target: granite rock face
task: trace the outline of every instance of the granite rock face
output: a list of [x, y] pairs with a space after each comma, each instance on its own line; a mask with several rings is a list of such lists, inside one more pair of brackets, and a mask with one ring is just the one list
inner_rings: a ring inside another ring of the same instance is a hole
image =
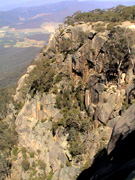
[[[13, 148], [12, 157], [12, 161], [11, 178], [16, 180], [43, 179], [59, 179], [72, 180], [76, 179], [80, 172], [91, 166], [92, 170], [88, 175], [88, 179], [98, 180], [102, 180], [104, 175], [111, 174], [114, 169], [114, 175], [116, 170], [113, 166], [118, 165], [119, 168], [123, 163], [115, 161], [118, 154], [117, 147], [119, 143], [125, 141], [134, 131], [134, 103], [124, 114], [124, 112], [134, 101], [134, 66], [130, 66], [126, 69], [121, 69], [121, 74], [117, 71], [119, 61], [110, 62], [106, 45], [110, 38], [108, 30], [104, 32], [98, 32], [94, 30], [92, 25], [88, 23], [81, 23], [74, 26], [60, 27], [55, 33], [51, 35], [47, 46], [39, 55], [35, 60], [35, 65], [30, 66], [26, 74], [19, 80], [14, 101], [17, 103], [23, 103], [23, 107], [15, 114], [16, 118], [15, 124], [18, 135], [18, 146]], [[31, 78], [31, 71], [36, 78], [31, 83], [24, 100], [21, 90], [28, 86], [27, 82]], [[44, 68], [40, 76], [40, 70], [38, 67]], [[105, 161], [99, 161], [101, 157], [105, 157]], [[37, 78], [34, 73], [37, 73], [40, 78]], [[102, 175], [100, 168], [105, 174]], [[132, 164], [128, 158], [127, 162]], [[42, 67], [37, 65], [42, 63]], [[43, 88], [49, 86], [47, 90]], [[112, 70], [111, 67], [117, 68]], [[42, 86], [41, 82], [45, 82]], [[117, 151], [116, 156], [114, 151]], [[34, 88], [31, 88], [32, 84]], [[107, 168], [108, 164], [110, 168]], [[118, 78], [120, 83], [118, 83]]]

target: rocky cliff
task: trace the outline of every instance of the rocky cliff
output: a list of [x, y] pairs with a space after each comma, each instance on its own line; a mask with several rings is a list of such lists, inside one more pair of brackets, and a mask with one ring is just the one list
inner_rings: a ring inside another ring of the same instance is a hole
[[[42, 179], [53, 180], [58, 179], [71, 180], [76, 179], [81, 172], [92, 165], [97, 154], [103, 156], [106, 148], [109, 154], [113, 153], [118, 141], [123, 141], [128, 135], [134, 131], [134, 121], [133, 114], [135, 109], [131, 107], [126, 113], [125, 111], [131, 104], [134, 108], [134, 67], [135, 59], [134, 52], [135, 48], [134, 41], [134, 31], [116, 26], [110, 29], [107, 28], [107, 24], [102, 22], [94, 23], [85, 23], [81, 22], [74, 25], [75, 26], [60, 27], [55, 33], [51, 35], [48, 45], [42, 51], [28, 69], [27, 73], [19, 80], [14, 99], [14, 103], [18, 107], [15, 113], [16, 118], [15, 122], [18, 135], [18, 144], [12, 150], [12, 163], [11, 172], [8, 178], [14, 180], [32, 180]], [[96, 179], [103, 179], [100, 175], [103, 174], [96, 169], [88, 171], [89, 176], [91, 172], [99, 175]], [[131, 168], [127, 175], [134, 169]], [[115, 157], [114, 153], [110, 158]], [[109, 169], [105, 174], [110, 173]]]

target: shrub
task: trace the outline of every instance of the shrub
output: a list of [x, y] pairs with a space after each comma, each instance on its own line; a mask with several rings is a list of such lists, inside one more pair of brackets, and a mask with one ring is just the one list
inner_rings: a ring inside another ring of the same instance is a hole
[[70, 49], [72, 45], [72, 41], [69, 39], [63, 39], [65, 40], [61, 40], [59, 44], [59, 49], [61, 53], [65, 53], [66, 52]]
[[88, 160], [80, 169], [81, 171], [85, 171], [84, 170], [89, 168], [90, 166], [90, 162]]
[[95, 49], [90, 49], [92, 53], [92, 55], [95, 55]]
[[48, 120], [45, 118], [43, 119], [41, 119], [41, 123], [43, 123]]
[[46, 162], [45, 164], [42, 160], [38, 160], [38, 164], [40, 168], [40, 169], [45, 170], [46, 168]]
[[40, 110], [43, 110], [43, 105], [41, 103], [40, 108]]
[[13, 155], [16, 156], [18, 155], [18, 148], [19, 147], [15, 146], [12, 151]]
[[121, 25], [121, 23], [120, 22], [116, 22], [114, 23], [109, 23], [107, 26], [107, 30], [111, 30], [116, 26]]
[[129, 106], [128, 101], [125, 100], [122, 104], [122, 110], [123, 112], [128, 109], [130, 105]]
[[23, 160], [22, 163], [22, 167], [24, 171], [28, 171], [30, 166], [30, 164], [28, 160]]
[[54, 86], [52, 93], [55, 94], [59, 93], [58, 92], [58, 90], [57, 86]]
[[101, 26], [97, 26], [99, 27], [95, 27], [94, 29], [99, 32], [105, 32], [105, 27]]
[[64, 168], [64, 165], [62, 164], [59, 165], [61, 166], [59, 167]]
[[62, 79], [62, 74], [58, 74], [55, 78], [54, 82], [55, 84], [61, 81]]
[[21, 103], [18, 103], [14, 102], [14, 107], [16, 111], [17, 109], [17, 111], [21, 110], [24, 104], [20, 102]]
[[59, 126], [63, 126], [64, 127], [65, 126], [64, 123], [63, 119], [60, 119], [56, 122], [53, 121], [52, 124], [52, 130], [55, 132]]
[[77, 42], [79, 42], [81, 45], [84, 44], [85, 40], [88, 38], [88, 34], [85, 32], [80, 30], [78, 33], [78, 37]]
[[52, 180], [53, 176], [53, 171], [51, 170], [48, 175], [47, 178], [47, 180]]
[[26, 147], [22, 147], [21, 150], [23, 154], [27, 152]]
[[39, 149], [37, 149], [37, 153], [40, 154], [41, 152], [41, 150]]
[[105, 87], [103, 90], [106, 92], [108, 88]]
[[72, 164], [69, 160], [67, 160], [66, 165], [67, 166], [69, 167], [73, 165]]
[[80, 141], [79, 137], [75, 139], [77, 140], [75, 141], [69, 141], [70, 146], [69, 149], [70, 153], [74, 158], [74, 156], [83, 154], [85, 149], [84, 146]]
[[30, 152], [30, 154], [29, 152], [30, 158], [34, 158], [35, 154], [34, 152]]
[[27, 158], [27, 154], [26, 153], [27, 151], [25, 147], [22, 147], [21, 151], [24, 159], [26, 160]]
[[63, 34], [64, 30], [65, 29], [60, 29], [60, 35]]
[[56, 108], [60, 109], [63, 108], [63, 95], [61, 94], [57, 94], [56, 99], [56, 103], [55, 104]]
[[53, 59], [52, 57], [51, 63], [54, 63], [56, 60], [55, 56]]
[[[36, 66], [33, 71], [32, 70], [29, 76], [26, 80], [27, 87], [26, 85], [25, 89], [24, 92], [25, 92], [23, 96], [25, 98], [26, 95], [29, 91], [29, 95], [30, 93], [31, 97], [34, 97], [37, 91], [41, 93], [45, 92], [49, 92], [49, 91], [53, 86], [53, 79], [55, 74], [55, 70], [52, 68], [51, 67], [51, 62], [50, 60], [45, 58], [46, 59], [41, 59], [43, 60], [37, 63], [39, 64], [36, 64]], [[23, 93], [23, 88], [22, 91]]]
[[53, 119], [53, 117], [49, 117], [49, 121], [52, 121]]

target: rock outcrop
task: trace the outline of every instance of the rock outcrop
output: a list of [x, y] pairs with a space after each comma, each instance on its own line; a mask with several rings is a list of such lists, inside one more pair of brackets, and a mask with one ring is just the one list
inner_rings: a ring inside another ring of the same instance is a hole
[[[15, 123], [18, 134], [18, 145], [13, 148], [12, 153], [12, 159], [11, 178], [16, 180], [41, 179], [53, 180], [57, 179], [72, 180], [76, 179], [80, 172], [91, 166], [91, 168], [84, 172], [79, 178], [84, 177], [83, 174], [87, 174], [89, 178], [101, 180], [104, 176], [108, 178], [116, 177], [121, 171], [126, 169], [124, 165], [120, 168], [123, 161], [117, 162], [118, 152], [122, 152], [121, 147], [124, 148], [129, 138], [133, 139], [134, 131], [134, 67], [134, 55], [130, 56], [126, 50], [120, 49], [123, 38], [122, 34], [118, 35], [122, 31], [110, 31], [106, 29], [103, 33], [98, 31], [93, 27], [97, 26], [97, 23], [92, 24], [88, 23], [76, 23], [75, 26], [60, 27], [51, 37], [47, 46], [36, 59], [33, 65], [29, 67], [27, 73], [20, 80], [14, 98], [15, 103], [18, 108], [14, 108], [16, 119]], [[134, 166], [130, 158], [123, 162], [128, 163], [129, 167]], [[113, 54], [112, 49], [112, 44], [120, 48]], [[124, 58], [121, 62], [118, 57], [118, 52]], [[125, 113], [123, 112], [132, 104], [133, 104]], [[126, 175], [122, 177], [130, 175], [129, 169]], [[115, 35], [115, 39], [112, 39], [113, 35]], [[121, 148], [117, 152], [117, 147]], [[116, 172], [118, 167], [119, 171]]]

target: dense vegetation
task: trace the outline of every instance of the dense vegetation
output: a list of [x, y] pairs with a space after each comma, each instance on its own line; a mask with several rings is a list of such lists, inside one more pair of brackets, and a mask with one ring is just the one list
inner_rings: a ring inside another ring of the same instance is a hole
[[69, 83], [68, 87], [63, 89], [61, 86], [60, 91], [60, 92], [56, 94], [56, 108], [60, 109], [62, 114], [63, 114], [63, 118], [61, 120], [60, 118], [58, 122], [53, 122], [53, 127], [52, 127], [55, 134], [55, 132], [59, 126], [63, 126], [68, 132], [69, 134], [67, 139], [69, 144], [70, 145], [69, 150], [72, 156], [76, 156], [84, 153], [85, 147], [83, 143], [80, 138], [80, 135], [83, 134], [87, 134], [88, 131], [90, 127], [91, 121], [91, 117], [83, 117], [83, 114], [80, 113], [85, 111], [84, 98], [84, 86], [81, 80], [78, 85], [74, 86], [75, 82], [73, 80], [69, 79], [68, 78]]
[[16, 119], [12, 119], [12, 122], [9, 122], [13, 124], [11, 125], [10, 125], [5, 121], [0, 121], [0, 179], [3, 180], [6, 175], [7, 177], [10, 173], [10, 170], [12, 165], [10, 157], [11, 155], [11, 151], [13, 147], [17, 142], [17, 132], [15, 131], [15, 127], [13, 121]]
[[[69, 133], [68, 140], [70, 147], [69, 145], [69, 150], [72, 156], [77, 156], [84, 153], [85, 148], [83, 144], [83, 140], [82, 142], [79, 135], [87, 133], [90, 126], [92, 117], [83, 117], [83, 113], [85, 113], [84, 96], [84, 86], [82, 80], [76, 85], [75, 84], [74, 80], [73, 80], [69, 77], [68, 72], [59, 72], [57, 68], [58, 65], [56, 61], [55, 57], [53, 57], [49, 59], [47, 58], [48, 54], [43, 53], [43, 57], [41, 61], [37, 63], [35, 62], [36, 63], [36, 67], [34, 69], [30, 74], [30, 75], [27, 80], [26, 83], [27, 84], [22, 90], [24, 97], [25, 97], [27, 93], [33, 98], [36, 94], [37, 92], [41, 94], [51, 92], [56, 95], [56, 102], [55, 107], [59, 109], [63, 115], [64, 118], [58, 120], [60, 121], [56, 122], [53, 122], [53, 124], [52, 128], [53, 134], [55, 134], [57, 129], [61, 126]], [[63, 41], [63, 45], [60, 49], [62, 53], [65, 53], [66, 51], [67, 44], [71, 44], [70, 43], [69, 39], [68, 41]], [[66, 82], [65, 81], [68, 82], [68, 86], [63, 87], [65, 86], [62, 84]], [[50, 49], [50, 52], [55, 51]], [[78, 149], [78, 145], [79, 143], [79, 147]], [[80, 113], [83, 112], [82, 114]]]
[[105, 53], [107, 58], [105, 59], [108, 61], [105, 61], [104, 68], [108, 67], [107, 68], [106, 72], [108, 80], [116, 80], [119, 85], [120, 81], [120, 77], [122, 73], [126, 73], [131, 63], [130, 60], [131, 56], [134, 55], [133, 44], [135, 39], [134, 32], [132, 32], [129, 30], [125, 31], [125, 29], [118, 27], [114, 27], [116, 28], [112, 28], [109, 34], [109, 39], [106, 43], [103, 49], [102, 49]]
[[5, 88], [0, 88], [0, 103], [1, 101], [0, 106], [0, 121], [4, 119], [6, 117], [8, 109], [8, 106], [12, 99], [12, 95], [14, 94], [15, 90], [15, 86], [11, 87]]
[[0, 89], [0, 125], [0, 178], [1, 180], [5, 179], [5, 176], [7, 176], [10, 174], [10, 170], [12, 165], [10, 157], [11, 155], [11, 151], [13, 147], [17, 142], [17, 133], [15, 129], [15, 118], [13, 115], [9, 120], [8, 118], [9, 122], [7, 121], [6, 117], [8, 110], [9, 112], [9, 108], [8, 106], [9, 104], [12, 100], [12, 96], [14, 92], [15, 88], [13, 87], [7, 87], [9, 88], [4, 88]]
[[80, 21], [89, 22], [105, 21], [108, 22], [115, 22], [130, 21], [134, 21], [135, 19], [135, 6], [128, 7], [121, 5], [120, 5], [115, 8], [114, 7], [112, 8], [106, 9], [100, 10], [102, 9], [97, 9], [87, 12], [82, 13], [79, 11], [72, 15], [65, 18], [65, 24], [72, 25], [76, 22]]
[[51, 68], [51, 64], [52, 65], [50, 60], [48, 59], [44, 59], [44, 57], [42, 61], [37, 63], [36, 65], [37, 65], [34, 69], [30, 74], [30, 75], [27, 80], [27, 84], [26, 88], [23, 89], [23, 90], [25, 96], [28, 91], [31, 95], [31, 97], [35, 97], [33, 96], [37, 93], [35, 92], [42, 92], [40, 93], [47, 92], [45, 93], [49, 92], [49, 91], [53, 86], [53, 79], [55, 75], [55, 70]]

